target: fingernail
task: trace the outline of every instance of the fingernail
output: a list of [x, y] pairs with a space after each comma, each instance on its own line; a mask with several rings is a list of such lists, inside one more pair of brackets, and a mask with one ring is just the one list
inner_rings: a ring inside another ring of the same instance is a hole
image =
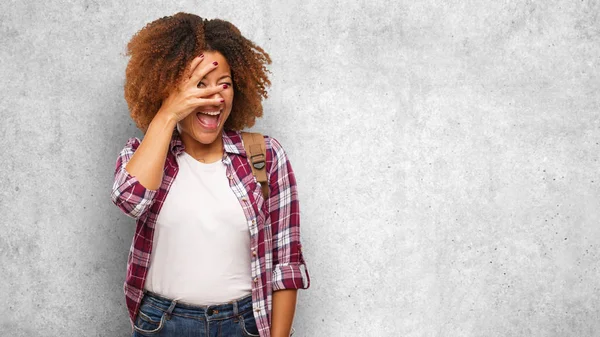
[[222, 103], [226, 101], [223, 99], [220, 100], [221, 104]]
[[223, 84], [223, 89], [227, 89], [228, 87], [228, 85], [227, 84]]
[[215, 61], [214, 63], [213, 61], [213, 65], [217, 66], [218, 64], [219, 63]]

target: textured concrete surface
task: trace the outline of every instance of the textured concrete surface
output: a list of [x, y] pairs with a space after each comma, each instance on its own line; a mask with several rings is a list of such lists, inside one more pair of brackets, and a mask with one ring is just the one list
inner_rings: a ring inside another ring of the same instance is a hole
[[144, 23], [182, 10], [229, 20], [272, 55], [273, 84], [264, 119], [253, 129], [275, 135], [285, 147], [297, 174], [303, 214], [302, 234], [312, 287], [300, 294], [295, 324], [299, 336], [600, 336], [600, 176], [600, 44], [599, 1], [429, 1], [178, 2], [122, 1], [1, 1], [0, 6], [0, 143], [3, 163], [0, 167], [0, 336], [128, 336], [129, 329], [122, 291], [126, 257], [135, 224], [112, 205], [109, 197], [115, 158], [129, 136], [141, 135], [129, 119], [122, 91], [126, 59], [123, 55], [127, 41]]

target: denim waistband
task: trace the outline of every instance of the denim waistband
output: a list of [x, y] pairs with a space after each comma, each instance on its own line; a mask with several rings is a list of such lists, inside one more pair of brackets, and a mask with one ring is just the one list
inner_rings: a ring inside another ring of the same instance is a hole
[[201, 318], [213, 320], [232, 318], [242, 314], [252, 309], [252, 294], [221, 304], [207, 305], [202, 306], [179, 302], [145, 290], [141, 305], [148, 304], [167, 313], [167, 315], [172, 315], [184, 316], [192, 318]]

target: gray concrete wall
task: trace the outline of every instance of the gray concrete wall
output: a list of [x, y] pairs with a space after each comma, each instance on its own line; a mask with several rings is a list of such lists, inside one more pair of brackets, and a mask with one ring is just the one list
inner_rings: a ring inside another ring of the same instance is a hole
[[115, 158], [128, 137], [141, 134], [130, 121], [122, 90], [126, 60], [123, 55], [128, 39], [147, 22], [181, 10], [229, 20], [272, 55], [272, 86], [264, 117], [253, 129], [276, 136], [287, 150], [300, 186], [305, 254], [313, 285], [300, 293], [295, 325], [299, 336], [600, 336], [600, 209], [600, 77], [600, 5], [598, 1], [333, 1], [169, 2], [164, 1], [4, 1], [0, 3], [0, 142], [2, 157], [0, 177], [0, 336], [128, 336], [129, 327], [122, 291], [127, 253], [135, 224], [112, 205], [109, 197]]

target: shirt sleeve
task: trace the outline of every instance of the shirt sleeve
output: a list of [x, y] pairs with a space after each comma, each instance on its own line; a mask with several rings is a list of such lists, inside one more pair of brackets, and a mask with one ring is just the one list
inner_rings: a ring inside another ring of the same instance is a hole
[[300, 237], [300, 214], [296, 182], [293, 170], [286, 154], [280, 143], [276, 139], [269, 137], [271, 145], [272, 157], [272, 162], [269, 182], [270, 188], [270, 194], [268, 199], [273, 237], [273, 272], [272, 283], [273, 291], [284, 289], [307, 289], [311, 283], [304, 259]]
[[113, 203], [123, 211], [127, 215], [133, 218], [137, 219], [148, 210], [153, 201], [158, 190], [153, 190], [147, 189], [138, 181], [136, 177], [130, 175], [125, 168], [131, 158], [140, 144], [140, 140], [135, 137], [129, 139], [125, 146], [117, 158], [114, 176], [114, 182], [111, 196]]

